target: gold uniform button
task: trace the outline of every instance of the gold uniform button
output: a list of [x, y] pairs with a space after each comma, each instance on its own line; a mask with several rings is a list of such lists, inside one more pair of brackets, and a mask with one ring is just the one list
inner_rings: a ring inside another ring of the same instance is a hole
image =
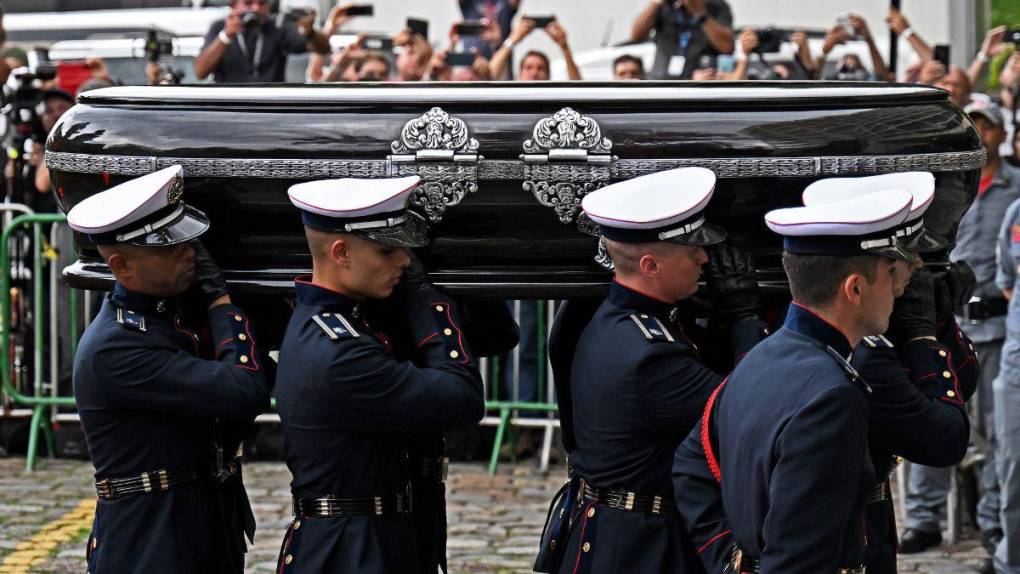
[[444, 335], [449, 336], [453, 334], [452, 329], [449, 328], [445, 328], [443, 331]]
[[242, 354], [239, 358], [239, 360], [242, 364], [246, 364], [249, 360], [247, 356], [243, 355]]
[[555, 539], [554, 539], [550, 541], [549, 548], [554, 551], [556, 549], [557, 543]]
[[591, 508], [590, 507], [587, 513], [588, 518], [594, 517], [595, 511], [594, 507]]
[[452, 359], [456, 359], [460, 356], [459, 355], [458, 351], [454, 350], [450, 352], [449, 355]]
[[247, 338], [245, 334], [242, 333], [238, 335], [238, 339], [241, 341], [246, 341]]
[[940, 357], [947, 357], [947, 355], [946, 351], [940, 349], [938, 353]]
[[292, 563], [293, 561], [293, 556], [289, 554], [285, 556], [284, 563], [288, 565]]
[[94, 550], [97, 548], [98, 544], [98, 538], [93, 538], [92, 545], [92, 549]]
[[956, 396], [956, 394], [954, 391], [950, 390], [951, 391], [947, 391], [946, 394], [948, 397], [952, 398]]
[[239, 322], [240, 322], [243, 320], [242, 316], [238, 315], [235, 315], [235, 320]]
[[943, 371], [942, 376], [947, 379], [951, 378], [952, 374], [948, 371]]
[[437, 305], [435, 308], [436, 311], [442, 312], [444, 309], [445, 308], [441, 305]]
[[583, 552], [585, 552], [586, 553], [590, 551], [591, 547], [590, 543], [589, 542], [585, 542], [582, 547]]
[[295, 530], [299, 529], [301, 525], [301, 521], [300, 520], [296, 520], [293, 525], [293, 529]]

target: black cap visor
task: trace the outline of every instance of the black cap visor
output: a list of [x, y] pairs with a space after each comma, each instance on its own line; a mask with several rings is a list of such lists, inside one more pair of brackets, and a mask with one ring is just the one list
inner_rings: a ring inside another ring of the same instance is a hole
[[920, 231], [904, 238], [901, 242], [904, 249], [920, 253], [931, 253], [941, 251], [947, 247], [948, 241], [926, 228], [922, 228]]
[[351, 232], [367, 240], [385, 245], [397, 247], [416, 248], [425, 246], [429, 243], [428, 234], [428, 226], [423, 217], [409, 209], [406, 213], [406, 220], [397, 225], [385, 227], [359, 229]]
[[124, 243], [142, 246], [170, 246], [189, 241], [200, 236], [209, 228], [210, 224], [208, 217], [201, 211], [188, 205], [184, 205], [180, 214], [164, 224], [149, 230], [145, 233], [134, 237], [123, 239]]

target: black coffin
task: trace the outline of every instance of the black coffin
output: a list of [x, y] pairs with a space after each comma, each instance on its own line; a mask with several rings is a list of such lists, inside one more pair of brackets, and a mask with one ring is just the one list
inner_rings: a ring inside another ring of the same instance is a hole
[[[563, 298], [602, 290], [609, 277], [592, 260], [597, 248], [590, 222], [578, 214], [581, 196], [608, 183], [674, 167], [705, 166], [721, 177], [708, 216], [726, 227], [735, 242], [755, 252], [763, 284], [782, 288], [778, 238], [765, 228], [761, 215], [770, 208], [798, 204], [802, 189], [817, 178], [921, 170], [935, 171], [938, 189], [925, 223], [949, 237], [975, 194], [985, 154], [972, 124], [941, 90], [921, 86], [853, 83], [645, 83], [376, 84], [300, 86], [121, 87], [88, 92], [60, 121], [47, 142], [46, 160], [62, 208], [67, 210], [83, 198], [133, 177], [174, 164], [184, 165], [186, 200], [208, 213], [213, 223], [205, 242], [224, 267], [234, 288], [252, 294], [289, 293], [293, 277], [310, 269], [299, 214], [288, 202], [285, 190], [296, 182], [321, 178], [421, 175], [424, 182], [415, 198], [415, 208], [431, 220], [434, 242], [422, 253], [437, 285], [478, 296]], [[72, 286], [108, 287], [110, 275], [92, 246], [78, 236], [81, 260], [65, 272]]]

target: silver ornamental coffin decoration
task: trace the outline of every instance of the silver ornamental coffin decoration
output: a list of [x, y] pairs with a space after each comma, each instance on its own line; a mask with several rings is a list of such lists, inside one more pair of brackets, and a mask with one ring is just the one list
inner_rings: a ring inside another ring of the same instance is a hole
[[411, 197], [410, 204], [423, 212], [430, 222], [437, 223], [441, 221], [448, 207], [458, 205], [467, 194], [477, 192], [479, 142], [471, 137], [464, 121], [449, 114], [438, 107], [434, 107], [420, 117], [410, 120], [404, 125], [399, 138], [391, 143], [390, 174], [396, 176], [420, 175], [422, 182]]
[[523, 189], [532, 194], [542, 205], [552, 208], [561, 223], [567, 224], [576, 221], [580, 230], [589, 234], [597, 234], [597, 228], [584, 217], [578, 217], [581, 210], [581, 202], [584, 196], [608, 183], [610, 176], [612, 142], [608, 137], [603, 137], [601, 128], [596, 120], [567, 107], [538, 122], [534, 128], [532, 138], [525, 141], [523, 145], [524, 176]]

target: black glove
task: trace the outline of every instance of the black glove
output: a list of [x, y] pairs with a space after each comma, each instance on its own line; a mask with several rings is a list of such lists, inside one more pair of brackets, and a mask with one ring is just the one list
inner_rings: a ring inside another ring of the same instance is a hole
[[196, 239], [189, 242], [195, 253], [194, 265], [195, 269], [195, 284], [202, 295], [207, 305], [212, 303], [221, 297], [229, 294], [227, 283], [221, 269], [200, 241]]
[[761, 304], [761, 300], [753, 260], [750, 254], [732, 245], [720, 244], [710, 248], [708, 262], [704, 269], [704, 276], [710, 293], [712, 314], [726, 320], [734, 322], [756, 314]]
[[434, 286], [428, 281], [428, 273], [421, 261], [414, 253], [408, 250], [410, 261], [410, 265], [404, 269], [402, 277], [398, 285], [394, 290], [394, 294], [403, 299], [409, 295], [424, 290], [430, 289]]
[[889, 323], [887, 334], [889, 339], [897, 346], [903, 345], [912, 340], [923, 337], [934, 337], [936, 333], [935, 289], [933, 276], [927, 269], [921, 268], [914, 273], [901, 296], [896, 299]]
[[950, 264], [949, 268], [944, 272], [935, 276], [934, 282], [936, 322], [940, 324], [951, 317], [970, 301], [976, 285], [976, 277], [971, 267], [965, 261], [959, 261]]

